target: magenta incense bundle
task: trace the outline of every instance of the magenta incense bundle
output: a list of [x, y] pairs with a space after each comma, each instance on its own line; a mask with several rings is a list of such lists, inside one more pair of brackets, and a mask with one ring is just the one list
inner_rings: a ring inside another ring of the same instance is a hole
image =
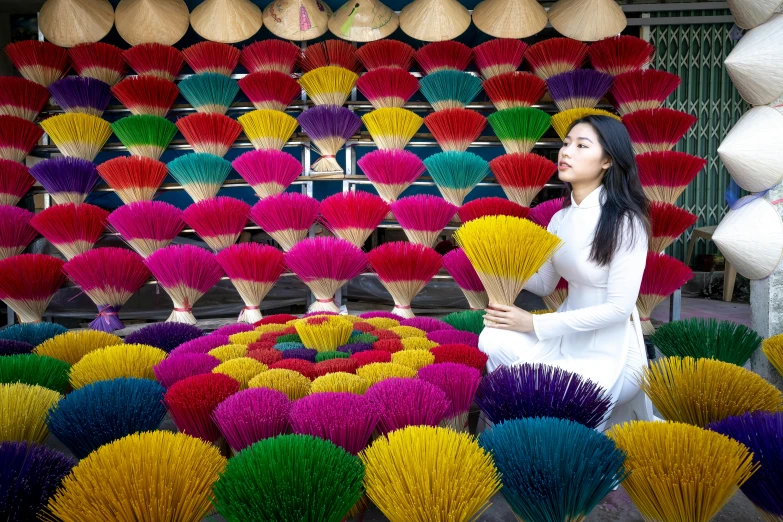
[[108, 222], [136, 252], [145, 258], [151, 255], [155, 251], [165, 247], [181, 232], [184, 227], [181, 210], [167, 203], [159, 201], [140, 201], [120, 206], [109, 215]]
[[252, 324], [262, 319], [260, 308], [260, 303], [278, 280], [285, 267], [283, 253], [273, 247], [256, 243], [241, 243], [229, 247], [217, 253], [217, 261], [226, 273], [246, 305], [239, 314], [238, 321]]
[[289, 153], [272, 149], [250, 151], [242, 154], [232, 162], [232, 166], [239, 174], [253, 189], [261, 199], [284, 192], [302, 173], [303, 167], [301, 163]]
[[253, 206], [250, 213], [251, 219], [276, 241], [280, 244], [284, 251], [289, 251], [293, 246], [306, 237], [310, 228], [317, 218], [319, 211], [319, 202], [313, 198], [303, 194], [294, 192], [280, 194], [264, 198]]

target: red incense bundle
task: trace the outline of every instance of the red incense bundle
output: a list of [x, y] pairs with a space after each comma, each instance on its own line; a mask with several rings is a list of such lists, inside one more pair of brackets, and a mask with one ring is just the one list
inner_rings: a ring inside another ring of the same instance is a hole
[[172, 245], [156, 251], [146, 258], [144, 262], [160, 285], [170, 297], [174, 304], [174, 309], [167, 321], [191, 324], [196, 324], [196, 320], [192, 313], [193, 306], [201, 297], [221, 279], [223, 272], [214, 255], [205, 249], [191, 245]]
[[35, 179], [31, 175], [28, 168], [23, 164], [15, 161], [4, 159], [0, 159], [0, 204], [15, 206], [35, 184]]
[[53, 296], [66, 279], [62, 271], [63, 261], [48, 255], [38, 254], [21, 254], [0, 261], [0, 298], [6, 305], [17, 313], [21, 323], [33, 323], [40, 322], [45, 311]]
[[482, 217], [490, 215], [502, 215], [526, 218], [530, 212], [530, 208], [524, 207], [504, 198], [491, 197], [477, 199], [462, 205], [458, 211], [458, 216], [463, 223]]
[[388, 203], [392, 203], [397, 200], [401, 193], [422, 175], [426, 169], [422, 160], [414, 153], [404, 150], [391, 149], [389, 150], [376, 150], [365, 155], [356, 162], [359, 167], [381, 196]]
[[338, 238], [328, 237], [317, 237], [303, 240], [298, 243], [286, 253], [285, 258], [286, 265], [308, 286], [317, 300], [309, 307], [308, 312], [319, 312], [324, 311], [339, 312], [339, 308], [334, 301], [334, 296], [337, 290], [366, 269], [367, 265], [367, 256], [358, 248], [349, 242]]
[[547, 91], [547, 86], [544, 80], [533, 74], [525, 72], [510, 72], [497, 75], [483, 82], [483, 87], [493, 105], [499, 110], [517, 107], [530, 107], [538, 103]]
[[144, 265], [142, 258], [134, 252], [122, 248], [106, 247], [94, 249], [74, 257], [63, 266], [63, 272], [98, 306], [98, 315], [90, 324], [91, 329], [107, 332], [118, 330], [124, 327], [118, 316], [119, 310], [135, 292], [139, 290], [150, 277], [150, 272]]
[[301, 88], [298, 82], [289, 74], [274, 70], [252, 73], [239, 80], [239, 86], [256, 109], [269, 109], [283, 111], [296, 99], [301, 96]]
[[477, 46], [473, 49], [476, 64], [481, 74], [485, 79], [489, 79], [498, 75], [515, 71], [519, 68], [522, 62], [528, 46], [520, 40], [509, 38], [497, 38], [486, 42]]
[[0, 205], [0, 237], [0, 260], [8, 258], [22, 253], [27, 246], [36, 238], [37, 234], [36, 230], [30, 223], [33, 213], [18, 207], [6, 205]]
[[473, 50], [464, 44], [451, 40], [433, 42], [425, 45], [416, 51], [414, 57], [422, 73], [426, 75], [439, 71], [448, 69], [461, 71], [465, 71], [469, 66], [473, 59]]
[[372, 268], [378, 275], [380, 281], [393, 298], [395, 305], [391, 312], [406, 318], [415, 317], [410, 307], [413, 299], [439, 271], [443, 263], [442, 258], [434, 249], [420, 245], [404, 242], [391, 242], [379, 246], [370, 251], [367, 257]]
[[125, 204], [141, 201], [148, 201], [153, 199], [161, 184], [168, 174], [168, 170], [166, 164], [151, 158], [143, 156], [120, 156], [107, 161], [99, 165], [97, 169], [101, 177]]
[[306, 237], [319, 212], [319, 202], [313, 198], [300, 193], [284, 193], [264, 198], [253, 206], [250, 213], [251, 219], [276, 241], [280, 244], [284, 251], [289, 251], [293, 246]]
[[27, 156], [43, 135], [44, 131], [39, 126], [32, 122], [18, 117], [6, 115], [0, 115], [0, 159], [10, 160], [22, 163]]
[[349, 42], [341, 40], [332, 39], [309, 45], [305, 50], [299, 65], [303, 72], [308, 72], [320, 67], [335, 66], [344, 68], [357, 73], [362, 72], [362, 66], [356, 54], [356, 48]]
[[184, 59], [191, 68], [196, 74], [205, 73], [214, 73], [226, 76], [231, 76], [239, 61], [241, 52], [237, 48], [231, 45], [223, 43], [210, 41], [203, 41], [183, 49], [182, 54]]
[[543, 202], [542, 202], [531, 208], [528, 218], [535, 223], [544, 228], [547, 228], [554, 214], [563, 209], [564, 202], [564, 198], [556, 198]]
[[250, 207], [246, 202], [230, 197], [220, 196], [212, 198], [205, 199], [190, 205], [183, 211], [183, 219], [214, 251], [218, 252], [234, 244], [246, 226], [250, 211]]
[[647, 198], [652, 201], [660, 201], [674, 204], [685, 189], [695, 177], [698, 172], [707, 164], [705, 159], [680, 152], [671, 151], [651, 152], [637, 155], [636, 160], [639, 177]]
[[74, 69], [79, 76], [97, 79], [111, 86], [119, 82], [127, 72], [127, 67], [122, 50], [113, 45], [99, 42], [78, 45], [69, 49], [69, 56]]
[[443, 265], [463, 292], [472, 310], [484, 310], [488, 305], [488, 298], [487, 293], [476, 271], [471, 264], [467, 256], [462, 249], [457, 248], [443, 256]]
[[588, 47], [584, 43], [568, 38], [550, 38], [536, 43], [528, 48], [525, 57], [534, 74], [544, 80], [554, 75], [575, 70], [581, 67], [587, 57]]
[[394, 216], [400, 224], [410, 242], [430, 247], [434, 246], [440, 234], [456, 214], [457, 207], [441, 197], [420, 194], [403, 198], [393, 203], [391, 207]]
[[30, 224], [69, 260], [91, 249], [101, 236], [105, 229], [109, 212], [99, 207], [85, 203], [81, 204], [67, 203], [50, 207], [35, 215]]
[[637, 111], [623, 116], [622, 121], [630, 135], [635, 153], [640, 154], [648, 152], [672, 150], [676, 144], [688, 131], [697, 120], [696, 116], [667, 108], [660, 108]]
[[618, 111], [622, 115], [641, 110], [659, 108], [664, 101], [681, 83], [680, 77], [666, 71], [648, 69], [628, 72], [615, 76], [611, 88], [611, 96], [613, 104]]
[[184, 64], [182, 53], [174, 47], [157, 43], [144, 43], [132, 47], [122, 53], [127, 64], [140, 76], [155, 76], [173, 82], [180, 72]]
[[268, 39], [254, 42], [243, 49], [241, 53], [240, 61], [243, 66], [251, 73], [267, 71], [278, 71], [288, 75], [292, 74], [296, 66], [301, 55], [301, 49], [292, 43], [284, 40], [274, 39]]
[[601, 40], [590, 45], [588, 52], [592, 66], [596, 70], [615, 76], [628, 72], [640, 70], [651, 62], [655, 52], [655, 47], [648, 42], [637, 37], [629, 35], [620, 35]]
[[153, 76], [128, 77], [112, 87], [111, 92], [118, 101], [130, 110], [133, 115], [151, 115], [161, 117], [165, 117], [173, 105], [180, 91], [174, 82]]
[[655, 308], [666, 298], [692, 278], [693, 274], [691, 269], [678, 260], [665, 254], [648, 251], [646, 265], [637, 302], [637, 306], [640, 314], [643, 333], [647, 335], [654, 333], [655, 329], [650, 320], [650, 316]]
[[182, 211], [170, 204], [160, 201], [139, 201], [120, 206], [109, 215], [108, 222], [137, 253], [146, 258], [154, 252], [167, 246], [183, 229]]
[[686, 210], [665, 202], [654, 201], [650, 203], [649, 211], [652, 228], [652, 234], [649, 241], [649, 250], [656, 252], [662, 252], [689, 228], [695, 224], [697, 220], [697, 216], [691, 213]]
[[360, 76], [356, 85], [362, 95], [366, 97], [374, 108], [403, 107], [418, 90], [419, 86], [418, 80], [406, 70], [399, 68], [384, 67], [374, 69]]
[[368, 238], [389, 213], [390, 207], [382, 198], [369, 192], [359, 191], [354, 191], [334, 194], [321, 201], [320, 206], [321, 221], [335, 236], [347, 240], [357, 247], [362, 248]]
[[177, 120], [176, 125], [178, 129], [197, 153], [208, 153], [222, 158], [227, 152], [242, 131], [241, 125], [230, 117], [216, 113], [195, 113]]
[[554, 291], [550, 294], [542, 298], [548, 309], [554, 311], [558, 310], [565, 300], [568, 294], [568, 282], [562, 277], [558, 282]]
[[489, 162], [490, 169], [510, 200], [524, 207], [529, 207], [532, 201], [556, 172], [557, 168], [553, 162], [541, 156], [531, 153], [513, 153], [500, 156]]
[[355, 53], [367, 71], [371, 71], [375, 69], [387, 67], [392, 68], [397, 68], [408, 71], [413, 63], [414, 51], [412, 47], [406, 43], [396, 40], [384, 39], [367, 43], [361, 46]]
[[233, 167], [239, 174], [253, 189], [261, 199], [284, 192], [302, 173], [303, 167], [299, 160], [289, 153], [272, 149], [255, 150], [244, 153], [237, 157], [232, 163]]
[[217, 261], [226, 273], [245, 304], [238, 317], [238, 321], [252, 324], [263, 319], [260, 309], [260, 303], [272, 288], [281, 275], [284, 269], [284, 254], [273, 247], [256, 243], [243, 243], [228, 247], [217, 254]]
[[224, 373], [207, 373], [186, 378], [173, 384], [166, 393], [163, 401], [177, 428], [184, 433], [201, 439], [208, 443], [213, 443], [221, 438], [221, 434], [213, 419], [213, 413], [219, 404], [238, 392], [241, 384]]
[[44, 87], [48, 87], [52, 83], [64, 77], [70, 66], [69, 62], [68, 51], [49, 42], [33, 40], [24, 40], [8, 44], [5, 48], [5, 52], [13, 65], [23, 77]]
[[432, 112], [424, 118], [424, 122], [443, 151], [453, 151], [464, 152], [478, 138], [485, 127], [487, 122], [486, 118], [476, 111], [462, 108], [451, 108]]
[[8, 76], [0, 77], [0, 115], [8, 115], [18, 117], [33, 122], [49, 100], [49, 93], [47, 89], [40, 85], [23, 78]]

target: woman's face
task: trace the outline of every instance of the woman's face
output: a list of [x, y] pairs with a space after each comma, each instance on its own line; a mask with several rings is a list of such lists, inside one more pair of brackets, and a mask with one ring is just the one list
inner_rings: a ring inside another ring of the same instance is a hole
[[604, 149], [599, 142], [598, 136], [593, 127], [587, 123], [581, 123], [574, 126], [566, 137], [558, 155], [558, 176], [561, 181], [576, 185], [600, 184], [604, 175], [611, 164], [611, 158], [605, 155]]

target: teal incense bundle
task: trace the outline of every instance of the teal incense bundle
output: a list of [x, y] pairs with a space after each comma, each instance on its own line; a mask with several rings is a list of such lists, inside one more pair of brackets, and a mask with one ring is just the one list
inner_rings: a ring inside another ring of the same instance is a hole
[[481, 157], [471, 152], [446, 151], [434, 154], [424, 160], [425, 166], [435, 182], [444, 199], [457, 207], [462, 206], [464, 199], [489, 173], [489, 164]]

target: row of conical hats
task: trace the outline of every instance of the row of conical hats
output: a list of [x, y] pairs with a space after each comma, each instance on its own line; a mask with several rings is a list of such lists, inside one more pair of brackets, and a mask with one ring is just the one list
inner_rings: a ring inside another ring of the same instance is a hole
[[728, 261], [737, 268], [737, 272], [750, 279], [762, 279], [770, 275], [780, 264], [783, 257], [783, 221], [778, 210], [779, 201], [771, 201], [761, 195], [783, 182], [783, 164], [780, 160], [780, 149], [783, 132], [783, 106], [780, 99], [783, 94], [783, 14], [775, 14], [783, 8], [783, 0], [728, 0], [738, 27], [749, 29], [726, 59], [725, 64], [729, 74], [742, 97], [754, 107], [744, 114], [727, 135], [718, 149], [719, 156], [739, 187], [756, 194], [740, 199], [722, 220], [712, 236], [714, 241]]
[[[108, 0], [47, 0], [40, 12], [39, 25], [44, 36], [53, 43], [65, 47], [98, 41], [108, 34], [115, 22], [120, 36], [132, 45], [155, 42], [172, 45], [181, 39], [190, 25], [204, 39], [226, 43], [234, 43], [249, 39], [264, 25], [276, 36], [289, 40], [304, 41], [319, 37], [329, 30], [339, 37], [351, 41], [366, 42], [386, 38], [399, 27], [411, 37], [425, 41], [439, 41], [452, 39], [464, 32], [471, 23], [471, 13], [457, 0], [416, 0], [404, 7], [399, 16], [379, 0], [349, 0], [334, 13], [322, 0], [273, 0], [263, 11], [250, 0], [205, 0], [190, 13], [184, 0], [120, 0], [115, 12]], [[548, 19], [561, 34], [581, 41], [594, 41], [618, 34], [626, 27], [627, 19], [615, 0], [559, 0], [547, 11], [535, 0], [483, 0], [473, 11], [472, 19], [481, 31], [499, 38], [523, 38], [537, 33], [545, 27]]]

